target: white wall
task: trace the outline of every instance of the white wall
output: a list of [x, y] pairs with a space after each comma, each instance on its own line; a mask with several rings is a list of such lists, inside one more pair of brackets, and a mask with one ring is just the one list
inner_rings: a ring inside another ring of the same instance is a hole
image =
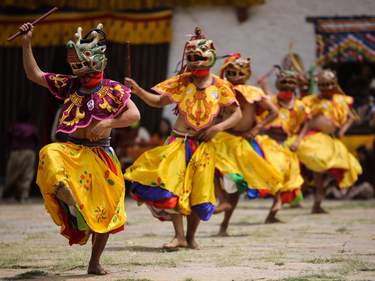
[[[188, 34], [192, 34], [195, 26], [201, 26], [207, 37], [213, 40], [218, 54], [221, 55], [233, 52], [239, 52], [244, 56], [252, 57], [252, 65], [254, 75], [250, 82], [254, 82], [254, 77], [264, 74], [275, 64], [280, 64], [283, 57], [287, 54], [289, 42], [294, 41], [293, 50], [301, 56], [306, 68], [315, 61], [315, 41], [313, 25], [304, 19], [308, 16], [328, 16], [375, 15], [375, 0], [266, 0], [266, 4], [252, 8], [250, 18], [243, 24], [238, 23], [234, 9], [227, 7], [208, 7], [178, 8], [174, 11], [173, 22], [173, 40], [171, 46], [169, 61], [168, 76], [172, 76], [176, 64], [181, 57], [184, 44], [189, 38]], [[222, 62], [220, 60], [213, 69], [217, 72]], [[165, 110], [165, 115], [173, 119], [169, 110]]]

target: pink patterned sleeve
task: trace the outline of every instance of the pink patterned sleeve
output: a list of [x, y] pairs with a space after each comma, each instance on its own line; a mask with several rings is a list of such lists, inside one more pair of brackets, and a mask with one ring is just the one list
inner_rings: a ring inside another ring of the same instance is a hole
[[65, 98], [69, 96], [74, 81], [74, 77], [70, 75], [58, 74], [51, 73], [47, 73], [43, 76], [48, 85], [49, 90], [56, 98], [64, 100]]

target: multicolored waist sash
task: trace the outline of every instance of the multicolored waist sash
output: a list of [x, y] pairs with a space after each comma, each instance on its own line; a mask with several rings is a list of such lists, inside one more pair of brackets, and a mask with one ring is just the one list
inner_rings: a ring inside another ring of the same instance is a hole
[[67, 141], [78, 145], [82, 145], [88, 147], [110, 147], [110, 143], [111, 137], [109, 137], [97, 140], [98, 141], [92, 141], [88, 139], [85, 139], [75, 138], [71, 136], [67, 136]]

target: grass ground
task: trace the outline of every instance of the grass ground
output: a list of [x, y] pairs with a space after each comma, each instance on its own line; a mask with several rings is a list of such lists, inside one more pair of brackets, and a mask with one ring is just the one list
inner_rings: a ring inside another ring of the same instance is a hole
[[124, 232], [111, 236], [103, 257], [103, 264], [112, 274], [101, 278], [85, 274], [87, 263], [90, 253], [90, 245], [69, 247], [65, 238], [58, 234], [58, 230], [46, 212], [41, 202], [35, 202], [27, 205], [7, 204], [0, 204], [0, 280], [65, 280], [164, 281], [219, 281], [236, 280], [323, 281], [375, 280], [375, 201], [328, 201], [324, 204], [331, 213], [327, 215], [309, 215], [311, 201], [305, 201], [303, 210], [286, 208], [280, 212], [280, 218], [288, 223], [269, 225], [262, 224], [272, 201], [247, 201], [243, 200], [235, 212], [230, 230], [231, 237], [216, 237], [222, 215], [215, 216], [211, 221], [201, 224], [197, 238], [202, 250], [181, 250], [173, 252], [163, 252], [160, 246], [171, 238], [172, 226], [167, 222], [161, 223], [154, 219], [145, 207], [138, 207], [131, 201], [127, 202], [128, 223]]

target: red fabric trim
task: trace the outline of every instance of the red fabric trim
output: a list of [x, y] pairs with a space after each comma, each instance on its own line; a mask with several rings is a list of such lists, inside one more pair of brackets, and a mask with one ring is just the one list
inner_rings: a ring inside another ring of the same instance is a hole
[[99, 155], [107, 164], [110, 170], [116, 175], [118, 175], [117, 173], [117, 169], [110, 156], [104, 151], [100, 148], [97, 150]]
[[334, 177], [338, 184], [339, 183], [343, 180], [343, 179], [345, 171], [344, 169], [334, 168], [330, 169], [329, 168], [328, 172], [330, 175]]
[[315, 133], [319, 133], [319, 131], [311, 130], [309, 131], [305, 134], [305, 138], [307, 136], [311, 136], [317, 134]]
[[277, 93], [277, 99], [283, 101], [289, 101], [293, 98], [294, 94], [293, 92], [289, 91], [281, 91]]
[[264, 198], [270, 196], [271, 196], [271, 192], [269, 190], [265, 189], [259, 189], [258, 192], [259, 192], [259, 196], [260, 198]]
[[293, 190], [291, 191], [282, 192], [281, 194], [281, 198], [282, 204], [287, 204], [291, 202], [296, 198], [297, 194], [296, 195], [296, 190]]
[[87, 89], [91, 89], [96, 87], [103, 79], [103, 72], [99, 72], [95, 73], [92, 73], [79, 78], [82, 86]]
[[200, 77], [206, 76], [210, 75], [209, 74], [210, 69], [208, 68], [204, 69], [198, 69], [192, 70], [192, 75]]
[[138, 202], [144, 202], [148, 205], [156, 208], [163, 209], [173, 209], [177, 207], [178, 199], [178, 197], [174, 196], [170, 198], [164, 199], [157, 201], [145, 201], [141, 199], [142, 198], [135, 194], [133, 194], [131, 195], [134, 200]]
[[173, 197], [157, 201], [148, 201], [146, 202], [147, 204], [156, 208], [163, 209], [173, 209], [177, 207], [178, 199], [179, 198], [175, 196]]
[[69, 245], [78, 244], [82, 244], [82, 243], [85, 239], [86, 235], [87, 234], [83, 231], [78, 230], [72, 227], [69, 221], [69, 217], [68, 216], [64, 211], [60, 211], [60, 213], [62, 217], [64, 227], [65, 227], [61, 234], [69, 239]]
[[114, 234], [119, 232], [124, 231], [125, 228], [123, 224], [121, 227], [120, 225], [120, 227], [115, 229], [111, 231], [110, 230], [110, 234]]

